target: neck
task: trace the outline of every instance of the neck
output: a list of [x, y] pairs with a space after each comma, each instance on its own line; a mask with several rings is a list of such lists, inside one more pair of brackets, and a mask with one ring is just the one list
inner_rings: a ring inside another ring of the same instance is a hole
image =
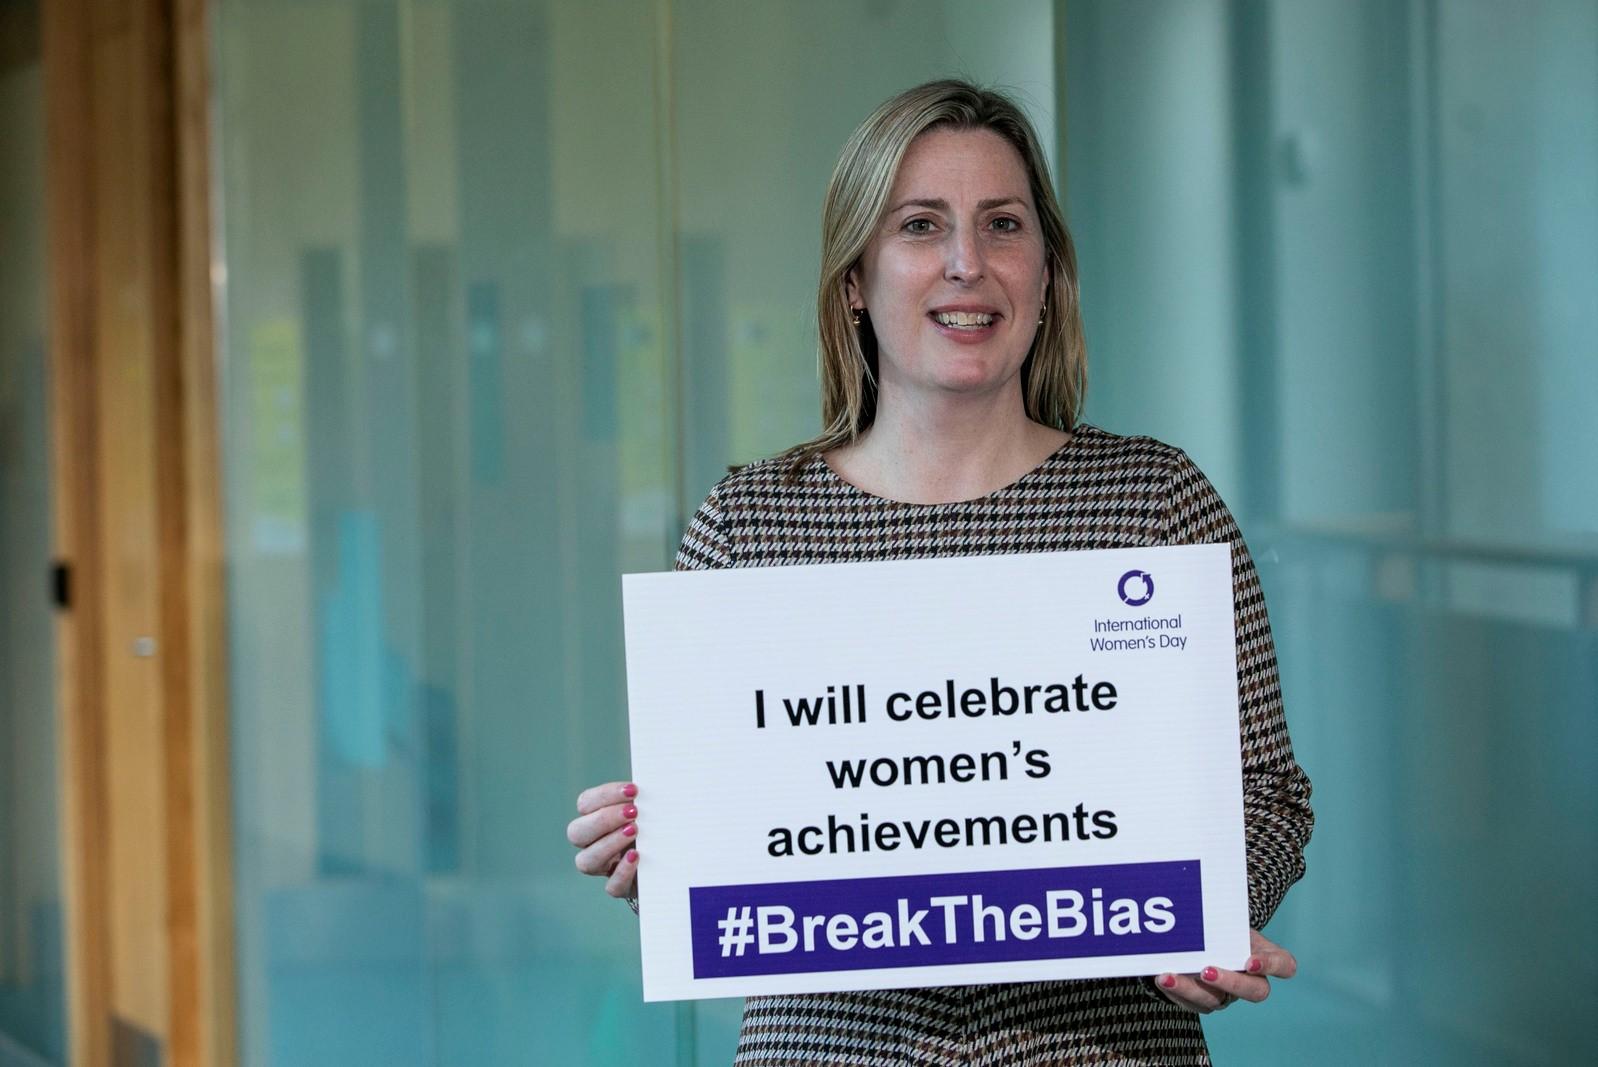
[[839, 474], [866, 492], [907, 503], [944, 503], [983, 497], [1009, 484], [1037, 466], [1068, 439], [1068, 435], [1027, 419], [1017, 379], [1008, 388], [987, 396], [953, 395], [908, 398], [895, 396], [886, 384], [873, 425], [853, 444], [837, 450], [827, 457]]

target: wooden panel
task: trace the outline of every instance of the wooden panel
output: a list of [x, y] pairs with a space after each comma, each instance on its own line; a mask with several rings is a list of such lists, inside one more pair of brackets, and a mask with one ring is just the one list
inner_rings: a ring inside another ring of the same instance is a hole
[[[144, 1031], [164, 1037], [171, 1008], [166, 928], [166, 865], [163, 727], [164, 704], [158, 658], [168, 654], [160, 627], [155, 458], [154, 361], [162, 312], [148, 283], [159, 259], [157, 227], [151, 211], [154, 145], [144, 95], [147, 73], [138, 32], [125, 26], [94, 38], [93, 51], [96, 137], [104, 165], [95, 170], [96, 266], [96, 387], [101, 398], [100, 474], [103, 590], [107, 639], [105, 654], [108, 829], [110, 861], [112, 964], [111, 1011]], [[136, 642], [151, 642], [146, 654], [135, 653]]]
[[175, 563], [164, 579], [170, 608], [166, 624], [175, 653], [168, 659], [167, 691], [172, 700], [168, 739], [173, 868], [171, 891], [175, 965], [173, 987], [174, 1004], [194, 1007], [174, 1014], [171, 1031], [172, 1063], [178, 1067], [234, 1064], [235, 979], [234, 974], [226, 648], [219, 428], [211, 270], [209, 105], [210, 101], [208, 5], [205, 0], [177, 0], [173, 20], [176, 242], [177, 355], [162, 391], [161, 421], [178, 445], [162, 462], [163, 480], [182, 487], [183, 499], [169, 508], [176, 528], [163, 539], [175, 547], [166, 557]]
[[64, 774], [64, 877], [68, 911], [70, 1037], [75, 1065], [107, 1067], [130, 1046], [111, 1037], [135, 1032], [172, 1067], [227, 1066], [235, 1061], [227, 784], [225, 643], [210, 275], [206, 7], [203, 0], [54, 0], [46, 6], [44, 38], [50, 189], [52, 411], [57, 553], [74, 568], [76, 604], [61, 616], [58, 635]]
[[59, 614], [56, 635], [62, 779], [62, 863], [67, 943], [69, 1040], [75, 1064], [103, 1067], [109, 1058], [109, 955], [102, 698], [103, 619], [99, 597], [84, 594], [101, 586], [99, 553], [85, 550], [99, 543], [97, 409], [92, 381], [94, 362], [94, 225], [89, 212], [94, 164], [92, 101], [86, 0], [53, 0], [41, 9], [46, 100], [49, 256], [51, 427], [54, 490], [52, 500], [57, 555], [73, 567], [78, 598], [71, 610]]

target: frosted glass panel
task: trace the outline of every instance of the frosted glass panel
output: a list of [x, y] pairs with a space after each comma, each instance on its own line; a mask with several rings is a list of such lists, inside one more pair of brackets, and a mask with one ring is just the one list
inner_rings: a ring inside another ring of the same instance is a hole
[[574, 871], [563, 829], [579, 786], [626, 772], [618, 575], [666, 565], [677, 531], [663, 293], [652, 18], [633, 4], [223, 3], [218, 14], [221, 180], [226, 260], [225, 416], [242, 1054], [246, 1065], [644, 1063], [677, 1040], [675, 1008], [639, 1004], [635, 921]]
[[[1360, 0], [949, 2], [672, 0], [221, 0], [215, 20], [225, 295], [224, 384], [241, 1040], [245, 1064], [728, 1063], [739, 1002], [641, 1005], [633, 917], [575, 872], [561, 834], [578, 787], [626, 773], [618, 575], [666, 567], [685, 516], [724, 469], [807, 437], [817, 426], [813, 312], [821, 194], [842, 139], [881, 98], [923, 79], [956, 72], [1018, 88], [1055, 156], [1079, 244], [1090, 353], [1089, 419], [1116, 431], [1152, 433], [1188, 448], [1240, 514], [1270, 596], [1296, 744], [1319, 789], [1309, 874], [1271, 928], [1305, 965], [1265, 1009], [1236, 1009], [1207, 1023], [1219, 1062], [1569, 1062], [1594, 1051], [1571, 1021], [1595, 1010], [1594, 931], [1578, 899], [1598, 878], [1590, 753], [1598, 749], [1598, 422], [1598, 300], [1598, 5]], [[1563, 975], [1518, 986], [1487, 975]]]
[[1217, 1063], [1587, 1063], [1598, 1051], [1585, 1019], [1598, 1010], [1598, 931], [1584, 900], [1598, 876], [1598, 781], [1591, 772], [1598, 741], [1598, 336], [1598, 4], [1293, 0], [1257, 4], [1073, 2], [1065, 4], [1069, 214], [1081, 251], [1091, 362], [1089, 419], [1116, 430], [1150, 430], [1188, 448], [1238, 510], [1267, 588], [1297, 754], [1316, 783], [1317, 829], [1304, 880], [1268, 931], [1297, 952], [1302, 971], [1263, 1007], [1206, 1020]]
[[0, 164], [0, 1062], [67, 1063], [62, 890], [58, 842], [58, 774], [53, 623], [48, 577], [51, 551], [46, 320], [44, 106], [37, 3], [25, 2], [0, 8]]
[[[739, 1005], [641, 1005], [634, 918], [574, 871], [562, 834], [578, 787], [627, 773], [618, 575], [667, 567], [685, 516], [727, 464], [771, 452], [813, 432], [818, 410], [812, 314], [822, 191], [845, 135], [885, 95], [955, 68], [1018, 85], [1053, 131], [1053, 12], [1044, 0], [997, 5], [984, 17], [963, 4], [523, 2], [222, 2], [216, 19], [226, 310], [224, 403], [242, 1055], [246, 1064], [727, 1063]], [[994, 25], [1024, 46], [994, 41]]]

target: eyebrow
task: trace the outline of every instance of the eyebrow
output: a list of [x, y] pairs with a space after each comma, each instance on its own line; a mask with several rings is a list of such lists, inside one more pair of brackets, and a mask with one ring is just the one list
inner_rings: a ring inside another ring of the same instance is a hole
[[[949, 211], [949, 205], [947, 201], [942, 199], [914, 198], [902, 202], [890, 209], [890, 214], [908, 207], [920, 207], [943, 211]], [[978, 202], [978, 210], [983, 211], [1002, 206], [1013, 204], [1019, 204], [1025, 207], [1025, 203], [1020, 197], [1009, 197], [985, 199]]]

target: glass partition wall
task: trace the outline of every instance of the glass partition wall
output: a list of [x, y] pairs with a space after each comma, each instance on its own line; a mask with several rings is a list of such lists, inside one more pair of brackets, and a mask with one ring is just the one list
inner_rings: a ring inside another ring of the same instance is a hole
[[575, 871], [563, 831], [580, 787], [628, 774], [619, 574], [668, 567], [685, 517], [730, 462], [754, 458], [814, 432], [817, 416], [812, 320], [821, 195], [841, 141], [879, 98], [954, 68], [1020, 86], [1053, 126], [1052, 11], [1046, 2], [998, 4], [995, 16], [1022, 48], [997, 48], [989, 19], [959, 3], [315, 2], [222, 0], [216, 22], [220, 204], [226, 271], [223, 350], [241, 1045], [248, 1066], [727, 1062], [738, 1005], [642, 1005], [634, 916]]
[[1297, 951], [1303, 971], [1262, 1010], [1231, 1011], [1206, 1021], [1217, 1062], [1552, 1064], [1591, 1060], [1595, 1041], [1578, 1022], [1598, 1007], [1598, 931], [1581, 902], [1598, 876], [1598, 777], [1598, 420], [1598, 86], [1598, 5], [1582, 0], [1506, 5], [1484, 0], [1318, 0], [1177, 4], [1076, 0], [1066, 5], [1068, 213], [1080, 246], [1091, 359], [1089, 419], [1182, 442], [1237, 510], [1267, 588], [1295, 747], [1315, 783], [1318, 821], [1304, 884], [1290, 893], [1269, 934]]
[[[1593, 880], [1595, 641], [1594, 330], [1595, 9], [1573, 0], [1507, 13], [1494, 4], [1324, 0], [1169, 3], [656, 0], [220, 0], [215, 21], [241, 1052], [244, 1064], [728, 1063], [739, 1004], [642, 1005], [633, 917], [574, 870], [562, 833], [579, 787], [627, 774], [619, 574], [667, 567], [684, 519], [727, 465], [774, 452], [817, 428], [813, 298], [822, 192], [840, 143], [877, 101], [923, 79], [955, 72], [1017, 88], [1050, 145], [1080, 249], [1091, 359], [1089, 419], [1116, 432], [1155, 434], [1189, 449], [1240, 513], [1272, 598], [1291, 724], [1321, 812], [1309, 873], [1270, 932], [1298, 952], [1305, 971], [1264, 1009], [1235, 1010], [1209, 1027], [1220, 1062], [1411, 1060], [1555, 1063], [1590, 1041], [1570, 1021], [1593, 1007], [1592, 930], [1575, 899]], [[1534, 960], [1568, 979], [1511, 988], [1491, 978]]]
[[0, 1065], [66, 1064], [67, 1056], [62, 890], [58, 835], [58, 773], [53, 622], [48, 577], [51, 557], [48, 389], [46, 369], [45, 130], [39, 3], [28, 1], [0, 5]]

